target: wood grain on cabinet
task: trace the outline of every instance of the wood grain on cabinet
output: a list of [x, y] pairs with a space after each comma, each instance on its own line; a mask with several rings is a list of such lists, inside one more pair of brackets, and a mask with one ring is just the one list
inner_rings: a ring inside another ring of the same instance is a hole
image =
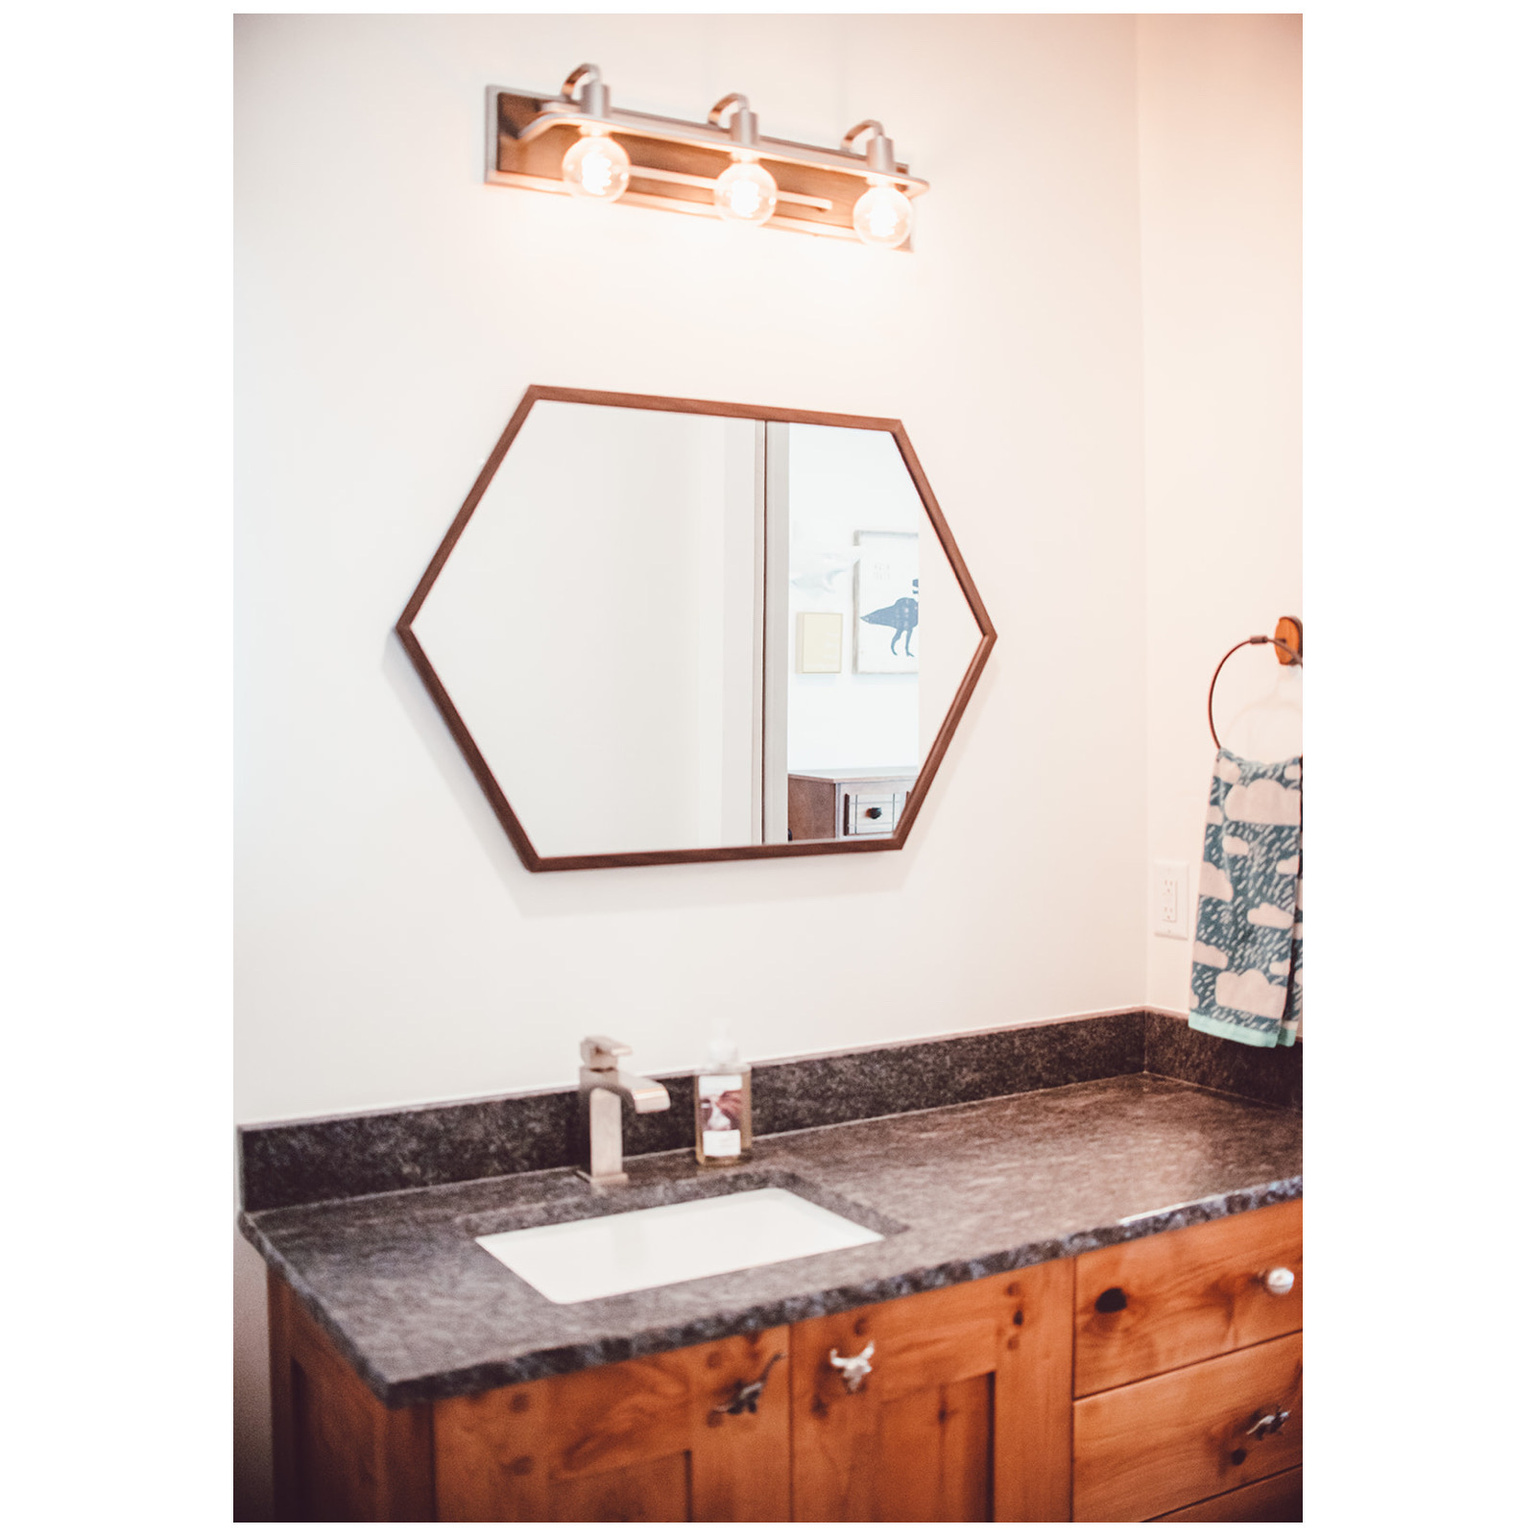
[[[1083, 1254], [1077, 1259], [1075, 1390], [1080, 1397], [1299, 1330], [1302, 1318], [1302, 1202], [1293, 1201]], [[1259, 1278], [1277, 1265], [1293, 1271], [1294, 1289], [1281, 1298], [1270, 1295]]]
[[[1297, 1333], [1081, 1399], [1074, 1404], [1074, 1518], [1079, 1521], [1141, 1521], [1210, 1498], [1300, 1464], [1302, 1457], [1301, 1388], [1301, 1333]], [[1292, 1416], [1281, 1432], [1259, 1439], [1247, 1432], [1257, 1416], [1278, 1405]]]
[[[1070, 1518], [1071, 1432], [1070, 1406], [1072, 1261], [1063, 1259], [1024, 1270], [795, 1324], [792, 1333], [794, 1517], [797, 1521], [909, 1521], [1064, 1520]], [[856, 1355], [873, 1342], [872, 1371], [859, 1391], [850, 1393], [828, 1357]]]
[[[779, 1328], [435, 1403], [436, 1487], [438, 1519], [467, 1521], [688, 1521], [786, 1521], [790, 1516], [789, 1328]], [[771, 1371], [756, 1412], [733, 1415], [712, 1411], [730, 1402], [739, 1385], [757, 1378], [775, 1353], [784, 1357]]]
[[1296, 1523], [1302, 1521], [1302, 1468], [1296, 1467], [1245, 1486], [1156, 1518], [1155, 1523], [1194, 1523], [1198, 1522], [1245, 1523]]
[[276, 1519], [284, 1521], [418, 1521], [434, 1519], [432, 1480], [432, 1419], [430, 1406], [385, 1409], [279, 1277], [269, 1270], [268, 1287]]

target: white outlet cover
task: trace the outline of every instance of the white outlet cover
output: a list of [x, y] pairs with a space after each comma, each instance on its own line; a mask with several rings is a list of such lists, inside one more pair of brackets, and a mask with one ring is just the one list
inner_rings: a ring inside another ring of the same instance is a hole
[[1154, 935], [1186, 939], [1190, 932], [1189, 864], [1183, 861], [1158, 860], [1153, 862], [1151, 899], [1152, 931]]

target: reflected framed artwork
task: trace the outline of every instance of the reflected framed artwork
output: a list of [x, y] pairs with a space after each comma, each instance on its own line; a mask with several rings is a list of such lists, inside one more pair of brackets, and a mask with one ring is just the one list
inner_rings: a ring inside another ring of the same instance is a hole
[[859, 622], [855, 643], [855, 670], [861, 673], [905, 674], [919, 672], [917, 634], [919, 610], [919, 539], [915, 533], [860, 531], [855, 536], [860, 553], [855, 576], [856, 610]]

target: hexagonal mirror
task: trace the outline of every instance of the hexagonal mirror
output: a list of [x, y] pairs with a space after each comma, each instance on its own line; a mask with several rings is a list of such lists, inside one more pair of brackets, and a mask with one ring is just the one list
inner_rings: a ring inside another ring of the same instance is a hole
[[525, 865], [533, 870], [891, 850], [902, 847], [994, 641], [992, 626], [899, 421], [535, 386], [524, 397], [395, 627], [411, 659]]

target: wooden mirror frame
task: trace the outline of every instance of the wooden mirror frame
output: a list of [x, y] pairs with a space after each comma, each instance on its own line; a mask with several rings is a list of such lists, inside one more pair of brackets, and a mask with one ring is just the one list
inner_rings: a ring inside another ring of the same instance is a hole
[[[395, 625], [396, 634], [524, 865], [532, 872], [895, 851], [903, 848], [998, 636], [900, 420], [679, 398], [618, 393], [534, 385], [527, 389]], [[539, 855], [413, 630], [414, 620], [533, 407], [545, 401], [882, 431], [892, 435], [980, 632], [980, 640], [915, 781], [893, 835], [719, 847], [554, 856]]]

